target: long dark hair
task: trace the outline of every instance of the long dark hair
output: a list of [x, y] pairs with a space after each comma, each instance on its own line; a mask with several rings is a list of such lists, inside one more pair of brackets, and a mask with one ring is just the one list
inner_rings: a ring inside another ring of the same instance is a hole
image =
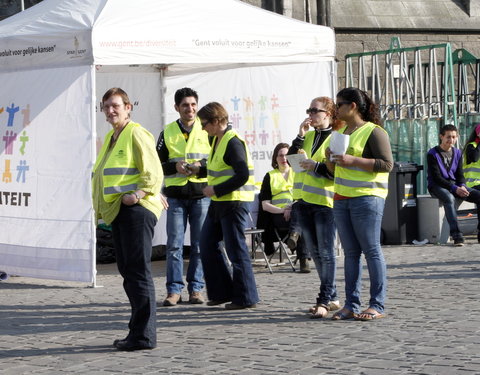
[[380, 116], [378, 107], [372, 100], [365, 91], [363, 91], [357, 88], [349, 87], [351, 88], [345, 88], [341, 90], [337, 93], [337, 97], [349, 102], [356, 104], [359, 114], [364, 121], [368, 121], [376, 124], [381, 126], [382, 122]]
[[271, 164], [274, 169], [277, 168], [278, 168], [278, 164], [276, 160], [277, 157], [280, 150], [284, 148], [289, 148], [289, 144], [285, 143], [278, 143], [274, 149], [272, 157], [272, 162]]

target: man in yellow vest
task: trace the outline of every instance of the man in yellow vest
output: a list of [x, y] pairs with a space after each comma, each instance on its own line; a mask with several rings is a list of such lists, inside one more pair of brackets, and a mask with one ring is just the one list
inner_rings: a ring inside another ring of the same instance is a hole
[[165, 178], [165, 185], [163, 192], [167, 198], [169, 206], [167, 213], [167, 242], [166, 246], [167, 268], [167, 297], [163, 302], [163, 306], [174, 306], [181, 301], [181, 292], [184, 287], [183, 276], [183, 257], [184, 237], [188, 220], [190, 227], [190, 256], [186, 278], [190, 303], [199, 304], [205, 302], [201, 292], [204, 287], [203, 273], [199, 248], [200, 232], [211, 200], [203, 195], [202, 189], [207, 185], [207, 179], [197, 177], [200, 167], [205, 167], [210, 148], [208, 134], [202, 130], [201, 125], [196, 115], [197, 111], [198, 96], [196, 92], [190, 88], [183, 88], [176, 91], [175, 96], [175, 109], [180, 115], [179, 119], [165, 126], [164, 130], [160, 135], [157, 145], [157, 151], [162, 165]]

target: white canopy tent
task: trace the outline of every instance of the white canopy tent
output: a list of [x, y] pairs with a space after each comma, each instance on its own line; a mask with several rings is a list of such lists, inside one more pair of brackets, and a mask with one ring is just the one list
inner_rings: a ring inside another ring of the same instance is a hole
[[0, 130], [2, 134], [0, 196], [0, 269], [8, 273], [32, 277], [95, 282], [95, 226], [91, 204], [90, 174], [97, 150], [109, 126], [99, 110], [99, 99], [108, 88], [118, 86], [126, 90], [134, 104], [132, 118], [158, 136], [164, 124], [177, 119], [173, 107], [173, 94], [177, 88], [188, 86], [199, 91], [199, 106], [213, 100], [223, 103], [229, 111], [233, 125], [247, 141], [254, 158], [257, 182], [268, 171], [273, 147], [279, 142], [289, 142], [294, 138], [310, 100], [317, 96], [333, 96], [336, 88], [334, 33], [332, 29], [292, 20], [234, 0], [46, 0], [0, 23]]

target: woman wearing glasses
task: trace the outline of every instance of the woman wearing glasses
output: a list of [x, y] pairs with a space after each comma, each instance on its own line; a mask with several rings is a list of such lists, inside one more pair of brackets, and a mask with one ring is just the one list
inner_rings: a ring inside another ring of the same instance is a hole
[[[381, 125], [377, 107], [365, 92], [355, 88], [346, 88], [337, 93], [337, 117], [345, 122], [347, 126], [339, 131], [349, 136], [349, 146], [345, 155], [332, 155], [334, 163], [327, 163], [330, 170], [334, 169], [335, 179], [334, 215], [344, 252], [345, 282], [346, 301], [344, 307], [333, 316], [334, 320], [354, 319], [366, 321], [384, 317], [384, 304], [386, 293], [386, 265], [380, 243], [381, 224], [385, 201], [388, 191], [388, 176], [394, 164], [388, 135]], [[361, 273], [362, 269], [361, 258], [362, 252], [365, 256], [370, 278], [370, 297], [368, 308], [360, 312]], [[327, 149], [327, 155], [330, 161], [330, 151]]]
[[130, 120], [132, 105], [125, 91], [120, 88], [112, 88], [103, 95], [102, 108], [108, 122], [112, 125], [112, 129], [106, 136], [94, 167], [92, 180], [93, 204], [97, 219], [103, 219], [107, 224], [111, 224], [118, 270], [123, 278], [123, 286], [131, 304], [131, 317], [128, 325], [129, 332], [125, 339], [116, 339], [113, 344], [118, 350], [130, 351], [156, 348], [156, 312], [155, 291], [151, 271], [152, 240], [154, 232], [154, 227], [162, 210], [169, 206], [160, 194], [163, 178], [163, 172], [156, 151], [154, 137], [139, 124]]
[[[338, 127], [338, 123], [335, 118], [335, 106], [333, 100], [327, 97], [319, 97], [312, 100], [310, 107], [306, 110], [308, 117], [301, 123], [298, 135], [289, 150], [289, 154], [297, 153], [302, 148], [308, 158], [300, 164], [306, 171], [296, 174], [294, 189], [298, 192], [294, 195], [300, 199], [294, 205], [294, 209], [297, 210], [299, 223], [302, 231], [301, 235], [304, 240], [305, 248], [309, 250], [315, 264], [320, 280], [320, 289], [315, 306], [310, 309], [313, 318], [323, 318], [327, 316], [329, 311], [340, 308], [335, 285], [336, 264], [334, 247], [335, 235], [335, 227], [332, 208], [333, 204], [333, 177], [328, 170], [325, 161], [325, 153], [333, 126]], [[310, 125], [314, 130], [309, 131]]]
[[[228, 113], [220, 103], [211, 102], [199, 110], [197, 114], [201, 121], [202, 127], [210, 136], [214, 137], [209, 157], [207, 163], [207, 172], [208, 184], [203, 190], [204, 195], [211, 198], [211, 203], [202, 230], [200, 244], [200, 250], [209, 301], [207, 305], [212, 306], [230, 302], [224, 306], [226, 310], [236, 310], [256, 307], [258, 297], [255, 280], [244, 233], [247, 223], [251, 203], [254, 199], [255, 181], [253, 171], [253, 163], [246, 144], [228, 122]], [[220, 245], [222, 239], [233, 269], [231, 274], [225, 261]]]

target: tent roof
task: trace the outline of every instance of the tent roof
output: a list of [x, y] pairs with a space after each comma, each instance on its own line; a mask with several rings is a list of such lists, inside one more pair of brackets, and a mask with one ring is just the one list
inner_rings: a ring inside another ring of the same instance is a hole
[[288, 63], [318, 61], [326, 58], [331, 60], [335, 54], [334, 33], [331, 28], [309, 24], [272, 13], [237, 0], [50, 0], [43, 2], [0, 22], [0, 69], [9, 70], [87, 64], [112, 65], [147, 64], [175, 64]]

